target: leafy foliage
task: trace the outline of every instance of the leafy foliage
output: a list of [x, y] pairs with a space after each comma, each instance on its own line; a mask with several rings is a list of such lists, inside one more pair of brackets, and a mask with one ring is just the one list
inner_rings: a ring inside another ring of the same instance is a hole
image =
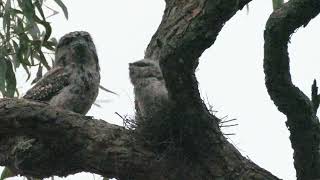
[[[34, 66], [38, 66], [40, 71], [44, 67], [48, 70], [50, 67], [48, 59], [48, 55], [53, 54], [57, 43], [56, 39], [51, 37], [52, 29], [49, 22], [46, 19], [46, 14], [44, 11], [45, 2], [42, 0], [0, 0], [0, 20], [2, 20], [2, 27], [0, 30], [0, 91], [3, 96], [8, 97], [13, 97], [16, 91], [16, 78], [15, 73], [16, 69], [22, 67], [28, 75], [27, 80], [30, 78], [30, 67]], [[66, 7], [61, 0], [54, 0], [61, 8], [66, 18], [68, 18], [68, 12]]]
[[[58, 41], [54, 38], [50, 38], [52, 30], [50, 24], [46, 19], [46, 14], [43, 7], [46, 6], [44, 0], [0, 0], [0, 69], [0, 94], [5, 97], [13, 97], [17, 91], [16, 86], [17, 85], [15, 73], [16, 69], [22, 67], [27, 73], [27, 79], [28, 81], [31, 75], [30, 71], [30, 67], [34, 66], [38, 66], [38, 70], [37, 77], [44, 66], [48, 71], [50, 67], [47, 54], [53, 54]], [[6, 167], [2, 172], [0, 180], [15, 176], [15, 174], [11, 172], [9, 168]], [[66, 7], [61, 0], [54, 0], [61, 8], [66, 18], [68, 18], [68, 12]], [[2, 28], [1, 25], [1, 20], [2, 22]]]
[[14, 173], [11, 172], [9, 168], [5, 168], [2, 172], [1, 177], [0, 175], [0, 180], [5, 180], [7, 178], [16, 176], [14, 174]]
[[275, 10], [279, 8], [284, 2], [284, 0], [272, 0], [273, 5], [273, 9]]

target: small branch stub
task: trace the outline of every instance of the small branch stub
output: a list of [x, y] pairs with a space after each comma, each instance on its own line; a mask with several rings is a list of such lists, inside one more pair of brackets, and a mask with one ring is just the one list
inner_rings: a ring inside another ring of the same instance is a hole
[[312, 98], [312, 102], [315, 114], [316, 114], [319, 106], [320, 101], [319, 103], [319, 99], [318, 90], [316, 79], [314, 79], [312, 86], [312, 94], [311, 92]]

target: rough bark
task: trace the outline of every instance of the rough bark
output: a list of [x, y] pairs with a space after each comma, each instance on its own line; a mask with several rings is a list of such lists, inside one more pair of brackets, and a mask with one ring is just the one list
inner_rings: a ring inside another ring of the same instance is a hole
[[130, 64], [130, 76], [135, 89], [137, 117], [137, 129], [140, 133], [148, 135], [144, 139], [150, 143], [153, 151], [164, 156], [166, 166], [171, 169], [162, 173], [167, 174], [164, 179], [175, 179], [179, 178], [186, 179], [225, 179], [278, 179], [245, 158], [223, 137], [218, 125], [219, 119], [210, 114], [200, 97], [197, 81], [195, 75], [195, 70], [198, 64], [198, 59], [205, 49], [212, 45], [223, 26], [231, 17], [249, 1], [239, 1], [235, 0], [223, 1], [197, 0], [167, 1], [162, 21], [157, 31], [148, 46], [143, 60]]
[[71, 112], [55, 108], [43, 103], [30, 101], [21, 99], [2, 99], [0, 102], [0, 165], [5, 165], [20, 174], [36, 177], [48, 177], [52, 175], [65, 176], [83, 171], [96, 173], [109, 177], [114, 177], [126, 179], [133, 173], [141, 177], [144, 173], [145, 168], [150, 167], [149, 160], [153, 154], [134, 145], [132, 139], [129, 135], [128, 131], [122, 127], [110, 124], [102, 120], [97, 120]]
[[[288, 43], [292, 34], [294, 33], [296, 29], [302, 26], [306, 26], [310, 20], [320, 13], [320, 0], [291, 0], [280, 8], [272, 13], [266, 25], [266, 29], [264, 34], [265, 40], [264, 53], [264, 70], [266, 78], [266, 85], [270, 96], [279, 110], [287, 116], [287, 120], [286, 124], [290, 131], [290, 138], [292, 146], [294, 150], [294, 163], [298, 180], [320, 179], [320, 153], [319, 149], [320, 145], [320, 125], [316, 114], [318, 106], [318, 101], [312, 101], [298, 88], [292, 83], [289, 69]], [[316, 87], [314, 84], [313, 89], [313, 94]], [[313, 96], [318, 96], [314, 94]]]
[[63, 176], [82, 171], [98, 173], [106, 177], [115, 177], [119, 179], [167, 180], [186, 179], [235, 179], [276, 180], [277, 178], [241, 155], [234, 146], [226, 140], [219, 128], [219, 120], [209, 112], [200, 97], [197, 80], [194, 72], [198, 64], [198, 59], [203, 52], [214, 43], [223, 25], [239, 10], [252, 0], [166, 0], [166, 7], [161, 24], [153, 37], [147, 49], [143, 60], [130, 64], [130, 75], [135, 91], [135, 97], [137, 113], [134, 130], [127, 130], [121, 127], [70, 112], [55, 108], [39, 102], [13, 99], [1, 99], [0, 104], [0, 165], [8, 166], [19, 173], [36, 177], [47, 177], [53, 175]]
[[[141, 147], [132, 137], [130, 132], [122, 127], [110, 124], [101, 120], [97, 120], [74, 113], [49, 106], [44, 103], [36, 102], [20, 99], [2, 99], [0, 103], [0, 128], [1, 136], [0, 141], [1, 145], [0, 150], [0, 164], [5, 165], [20, 174], [43, 178], [53, 175], [64, 176], [83, 171], [97, 173], [107, 177], [115, 177], [119, 179], [173, 179], [182, 178], [203, 179], [213, 178], [242, 179], [277, 179], [264, 170], [256, 166], [248, 160], [244, 159], [238, 152], [234, 152], [234, 147], [227, 143], [221, 143], [221, 148], [215, 152], [214, 157], [202, 157], [201, 163], [187, 161], [186, 157], [176, 152], [174, 158], [167, 159], [149, 151], [149, 147]], [[225, 168], [222, 164], [215, 164], [215, 159], [219, 159], [229, 163]], [[206, 164], [212, 166], [212, 170], [204, 166]], [[211, 170], [209, 177], [207, 170]]]

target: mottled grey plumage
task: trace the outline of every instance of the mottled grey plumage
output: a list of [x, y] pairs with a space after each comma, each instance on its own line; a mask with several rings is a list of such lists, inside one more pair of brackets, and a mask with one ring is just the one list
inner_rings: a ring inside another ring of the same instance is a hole
[[51, 105], [68, 110], [83, 114], [86, 114], [95, 100], [98, 94], [100, 79], [100, 70], [97, 56], [95, 46], [88, 32], [77, 31], [76, 32], [72, 32], [62, 37], [58, 43], [55, 55], [55, 61], [51, 70], [46, 73], [25, 95], [23, 98], [47, 102]]
[[142, 59], [142, 60], [129, 64], [130, 77], [131, 81], [134, 86], [135, 98], [136, 109], [140, 116], [147, 117], [152, 117], [156, 113], [161, 110], [169, 106], [168, 92], [166, 88], [161, 69], [158, 61], [150, 59]]

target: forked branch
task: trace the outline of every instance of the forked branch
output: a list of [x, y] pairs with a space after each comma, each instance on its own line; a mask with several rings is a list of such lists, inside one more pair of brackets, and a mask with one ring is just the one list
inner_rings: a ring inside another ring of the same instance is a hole
[[[320, 0], [291, 0], [280, 8], [274, 11], [269, 18], [266, 27], [264, 35], [265, 40], [264, 53], [264, 70], [266, 78], [265, 81], [270, 96], [279, 110], [287, 116], [287, 125], [290, 131], [290, 138], [294, 152], [294, 163], [298, 180], [313, 179], [320, 179], [320, 153], [319, 149], [320, 141], [320, 126], [318, 118], [316, 116], [316, 109], [318, 108], [313, 106], [319, 104], [313, 100], [314, 103], [298, 88], [292, 83], [289, 69], [288, 43], [292, 34], [294, 33], [297, 28], [308, 25], [309, 21], [319, 14], [320, 10]], [[316, 91], [315, 86], [312, 91]]]

